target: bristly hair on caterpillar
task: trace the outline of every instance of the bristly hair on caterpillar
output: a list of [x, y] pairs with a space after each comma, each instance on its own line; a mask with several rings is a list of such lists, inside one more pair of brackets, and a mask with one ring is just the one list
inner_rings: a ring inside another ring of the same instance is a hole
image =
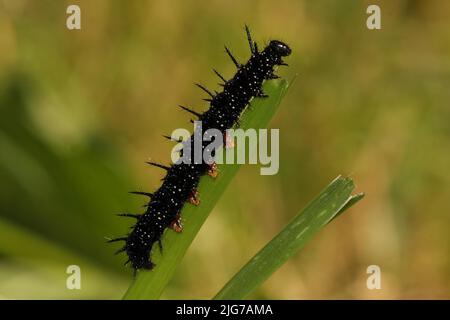
[[[167, 172], [159, 189], [152, 193], [144, 192], [131, 192], [131, 193], [148, 197], [149, 201], [143, 214], [131, 214], [127, 213], [119, 215], [136, 219], [136, 222], [127, 236], [111, 239], [107, 242], [125, 241], [125, 245], [116, 253], [126, 252], [128, 259], [125, 264], [130, 263], [135, 272], [140, 269], [151, 269], [155, 266], [151, 260], [151, 252], [154, 244], [158, 243], [159, 248], [162, 252], [162, 235], [166, 229], [170, 228], [177, 232], [182, 232], [180, 213], [185, 203], [189, 202], [194, 205], [199, 205], [200, 201], [196, 190], [201, 176], [207, 174], [213, 177], [217, 176], [216, 164], [203, 163], [194, 164], [177, 163], [170, 166], [149, 162], [149, 164], [160, 168]], [[238, 62], [226, 46], [225, 50], [237, 68], [237, 72], [231, 79], [227, 80], [217, 71], [212, 69], [221, 80], [222, 92], [212, 92], [200, 84], [195, 84], [210, 96], [210, 99], [203, 99], [209, 102], [210, 106], [208, 110], [201, 114], [196, 112], [185, 106], [179, 106], [184, 110], [189, 112], [202, 121], [203, 130], [214, 129], [220, 130], [223, 134], [237, 124], [241, 114], [248, 105], [251, 99], [255, 97], [268, 97], [262, 90], [262, 84], [266, 80], [279, 78], [274, 73], [274, 66], [288, 66], [281, 58], [291, 55], [291, 50], [288, 45], [278, 40], [271, 40], [261, 52], [258, 48], [257, 43], [253, 41], [248, 27], [244, 26], [251, 53], [250, 59], [244, 65]], [[194, 133], [186, 142], [192, 146], [194, 142]], [[210, 142], [204, 142], [203, 149]]]

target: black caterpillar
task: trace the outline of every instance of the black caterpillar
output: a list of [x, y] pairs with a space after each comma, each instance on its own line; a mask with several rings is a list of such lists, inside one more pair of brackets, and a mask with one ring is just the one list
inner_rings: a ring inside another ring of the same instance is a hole
[[[148, 196], [150, 200], [144, 214], [120, 214], [120, 216], [134, 217], [138, 220], [126, 237], [112, 239], [107, 242], [125, 241], [125, 245], [117, 253], [125, 251], [129, 258], [125, 264], [130, 262], [135, 271], [139, 269], [152, 269], [154, 265], [151, 260], [150, 255], [153, 245], [157, 242], [161, 251], [162, 247], [161, 238], [166, 228], [170, 227], [177, 232], [182, 232], [180, 217], [181, 210], [187, 201], [195, 205], [199, 204], [196, 190], [201, 176], [207, 174], [214, 177], [217, 173], [215, 164], [201, 163], [183, 164], [185, 163], [175, 164], [169, 167], [151, 162], [149, 164], [165, 169], [167, 173], [160, 188], [155, 193], [137, 192], [132, 193]], [[226, 46], [225, 49], [238, 70], [232, 79], [226, 80], [215, 69], [214, 71], [223, 82], [223, 91], [214, 94], [202, 86], [196, 84], [212, 98], [206, 100], [210, 103], [210, 107], [205, 113], [201, 114], [180, 105], [180, 107], [196, 116], [202, 123], [203, 130], [214, 128], [219, 129], [222, 133], [236, 125], [243, 110], [248, 106], [251, 99], [255, 97], [267, 97], [262, 90], [263, 80], [279, 78], [274, 73], [274, 67], [278, 65], [288, 65], [282, 61], [282, 57], [290, 55], [291, 49], [283, 42], [273, 39], [262, 51], [258, 50], [257, 43], [252, 40], [249, 29], [245, 26], [251, 53], [249, 61], [244, 65], [239, 64]], [[186, 141], [193, 146], [193, 135]], [[205, 141], [203, 148], [207, 145]]]

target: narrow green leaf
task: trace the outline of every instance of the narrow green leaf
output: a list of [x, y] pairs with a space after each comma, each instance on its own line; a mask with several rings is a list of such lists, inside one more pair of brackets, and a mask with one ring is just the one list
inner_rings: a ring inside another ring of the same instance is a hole
[[324, 226], [344, 210], [349, 208], [363, 197], [363, 194], [351, 195], [354, 185], [353, 181], [349, 178], [338, 177], [314, 200], [303, 210], [273, 239], [250, 260], [224, 287], [214, 298], [223, 300], [240, 299], [244, 298], [263, 283], [267, 279], [293, 255], [305, 245], [308, 241], [314, 235]]
[[[184, 227], [182, 234], [177, 234], [171, 231], [166, 232], [163, 237], [163, 253], [162, 256], [158, 250], [153, 250], [152, 259], [156, 262], [156, 267], [150, 271], [139, 271], [123, 299], [155, 299], [159, 298], [167, 284], [172, 277], [178, 265], [198, 232], [213, 208], [237, 171], [240, 165], [235, 164], [231, 165], [218, 165], [219, 175], [215, 180], [209, 177], [203, 177], [200, 182], [198, 189], [201, 203], [198, 207], [186, 204], [182, 211], [182, 216]], [[240, 127], [244, 129], [251, 128], [259, 129], [265, 128], [276, 111], [280, 103], [288, 88], [288, 82], [285, 80], [276, 80], [272, 81], [267, 81], [264, 85], [264, 92], [268, 94], [268, 98], [251, 100], [251, 108], [244, 113], [241, 119]]]

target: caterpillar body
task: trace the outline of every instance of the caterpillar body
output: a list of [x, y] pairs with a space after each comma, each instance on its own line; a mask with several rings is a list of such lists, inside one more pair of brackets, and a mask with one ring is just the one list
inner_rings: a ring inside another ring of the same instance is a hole
[[[124, 264], [131, 263], [133, 270], [146, 269], [151, 269], [155, 266], [151, 259], [151, 251], [156, 242], [162, 251], [161, 237], [166, 229], [170, 228], [177, 232], [182, 232], [180, 213], [186, 201], [198, 206], [199, 202], [196, 189], [201, 176], [208, 174], [213, 177], [217, 175], [215, 163], [176, 163], [170, 166], [150, 162], [148, 163], [168, 171], [160, 188], [153, 193], [137, 192], [132, 193], [148, 196], [150, 199], [143, 214], [120, 214], [121, 216], [134, 217], [137, 221], [127, 236], [111, 239], [107, 242], [124, 241], [125, 245], [116, 253], [125, 252], [128, 256], [128, 261]], [[274, 72], [275, 66], [288, 65], [281, 59], [291, 54], [291, 50], [288, 45], [278, 40], [271, 40], [263, 50], [259, 51], [257, 44], [252, 39], [249, 29], [245, 26], [247, 37], [251, 52], [251, 56], [247, 63], [242, 65], [236, 60], [227, 47], [224, 48], [238, 69], [233, 78], [227, 80], [215, 70], [214, 71], [223, 82], [223, 91], [213, 93], [201, 85], [196, 84], [212, 98], [207, 100], [210, 105], [209, 109], [201, 114], [183, 106], [180, 107], [196, 116], [202, 123], [203, 130], [214, 128], [219, 130], [223, 133], [237, 124], [241, 114], [254, 97], [267, 97], [262, 90], [262, 85], [265, 80], [279, 78]], [[194, 133], [185, 143], [193, 145], [194, 141]], [[207, 143], [203, 142], [204, 149]]]

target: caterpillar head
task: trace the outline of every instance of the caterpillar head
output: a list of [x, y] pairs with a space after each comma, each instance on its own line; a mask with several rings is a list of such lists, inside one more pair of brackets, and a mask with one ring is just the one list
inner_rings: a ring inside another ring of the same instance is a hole
[[291, 50], [288, 45], [278, 40], [271, 40], [268, 46], [272, 51], [276, 53], [281, 57], [287, 56], [291, 54]]

